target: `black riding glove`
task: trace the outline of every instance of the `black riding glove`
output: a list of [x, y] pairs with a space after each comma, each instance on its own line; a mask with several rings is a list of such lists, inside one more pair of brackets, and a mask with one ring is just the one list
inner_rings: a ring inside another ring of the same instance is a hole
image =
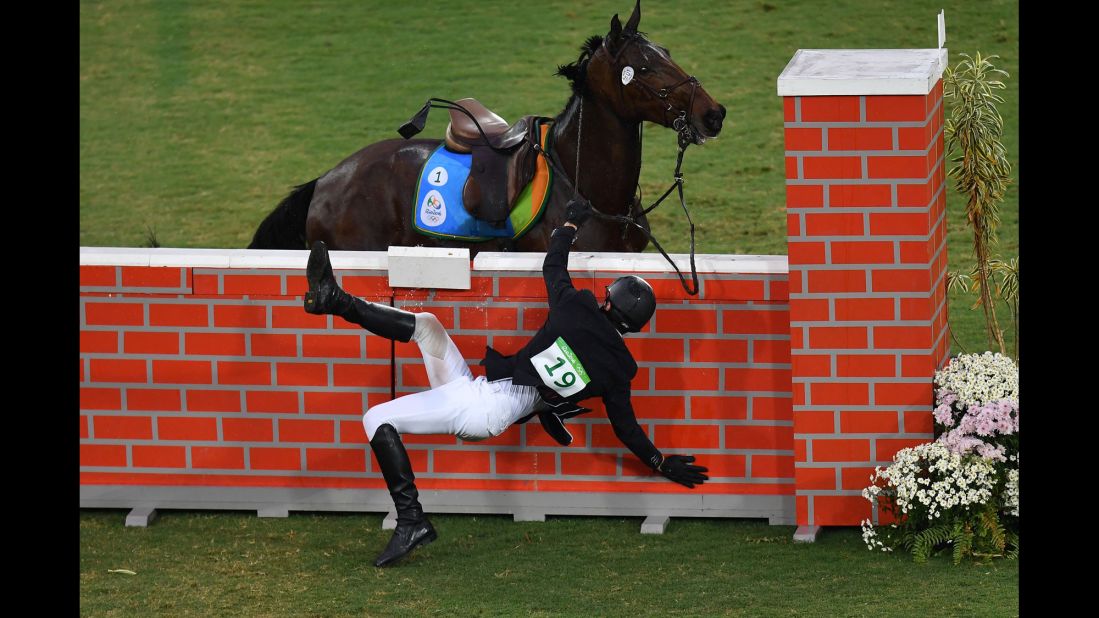
[[578, 227], [592, 216], [593, 210], [590, 201], [582, 199], [574, 199], [569, 201], [566, 207], [566, 223], [572, 223]]
[[535, 406], [542, 427], [554, 440], [563, 446], [569, 446], [573, 440], [573, 436], [564, 425], [565, 420], [591, 411], [592, 409], [571, 404], [566, 401], [554, 404], [542, 399]]
[[656, 469], [669, 479], [692, 489], [696, 484], [700, 485], [710, 478], [704, 473], [709, 470], [705, 467], [691, 464], [695, 460], [695, 456], [667, 455]]

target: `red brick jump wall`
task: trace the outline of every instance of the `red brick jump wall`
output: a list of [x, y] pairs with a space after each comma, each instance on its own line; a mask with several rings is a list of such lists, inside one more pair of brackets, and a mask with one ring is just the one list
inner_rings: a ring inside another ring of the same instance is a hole
[[[467, 512], [537, 512], [768, 517], [774, 523], [796, 523], [803, 538], [821, 525], [855, 525], [874, 514], [860, 494], [875, 465], [887, 465], [897, 450], [932, 439], [932, 373], [949, 358], [945, 284], [946, 246], [942, 76], [947, 50], [799, 50], [778, 80], [783, 98], [789, 257], [779, 267], [745, 256], [709, 256], [700, 262], [701, 294], [689, 298], [663, 264], [637, 272], [655, 284], [658, 312], [644, 333], [626, 338], [640, 368], [632, 389], [638, 419], [656, 445], [666, 452], [692, 453], [710, 469], [711, 481], [691, 491], [651, 474], [614, 437], [602, 407], [569, 423], [576, 441], [566, 449], [549, 440], [537, 423], [515, 426], [493, 440], [466, 443], [452, 436], [405, 436], [425, 505]], [[118, 250], [118, 261], [104, 261], [102, 250], [81, 249], [80, 452], [82, 504], [122, 506], [144, 492], [176, 505], [303, 504], [319, 510], [387, 510], [389, 502], [359, 420], [371, 405], [427, 387], [426, 376], [416, 346], [388, 342], [331, 316], [310, 316], [301, 310], [306, 253], [191, 250]], [[390, 289], [384, 266], [336, 269], [344, 287], [359, 296], [438, 316], [478, 375], [485, 345], [512, 353], [539, 327], [547, 314], [539, 258], [517, 268], [479, 255], [468, 291]], [[610, 268], [573, 256], [573, 282], [598, 293], [629, 263], [648, 258], [631, 254]], [[234, 503], [226, 490], [250, 494], [249, 501]], [[325, 489], [287, 496], [290, 489]]]
[[[301, 250], [296, 268], [82, 265], [80, 281], [80, 476], [82, 486], [141, 486], [145, 487], [385, 489], [360, 422], [367, 407], [428, 386], [417, 347], [388, 341], [332, 316], [312, 316], [302, 310], [307, 252]], [[571, 447], [560, 447], [535, 423], [515, 426], [494, 439], [470, 443], [451, 436], [404, 436], [421, 491], [465, 490], [555, 493], [564, 502], [574, 493], [793, 496], [795, 452], [792, 411], [788, 277], [783, 271], [769, 274], [703, 273], [700, 296], [689, 297], [667, 272], [638, 272], [655, 286], [659, 308], [646, 332], [625, 339], [640, 365], [632, 395], [639, 422], [662, 451], [694, 454], [709, 468], [712, 481], [692, 491], [650, 473], [614, 436], [600, 401], [588, 400], [596, 410], [569, 423], [576, 440]], [[535, 332], [546, 316], [545, 287], [539, 271], [474, 271], [469, 291], [390, 289], [385, 270], [335, 270], [344, 288], [361, 297], [439, 316], [477, 375], [486, 344], [510, 354]], [[572, 270], [575, 285], [599, 291], [621, 273]]]
[[850, 525], [871, 516], [869, 503], [860, 495], [876, 465], [887, 465], [899, 449], [932, 440], [932, 373], [946, 362], [949, 352], [945, 280], [947, 266], [942, 81], [936, 82], [927, 95], [787, 96], [783, 98], [785, 127], [794, 432], [797, 523], [801, 525]]

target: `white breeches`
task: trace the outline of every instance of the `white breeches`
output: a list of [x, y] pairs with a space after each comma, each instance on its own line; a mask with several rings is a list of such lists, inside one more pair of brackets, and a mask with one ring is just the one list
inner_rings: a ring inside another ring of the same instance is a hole
[[489, 382], [483, 377], [474, 378], [465, 360], [437, 318], [429, 313], [417, 313], [413, 339], [418, 345], [424, 360], [431, 389], [401, 397], [370, 408], [362, 419], [368, 439], [372, 439], [377, 428], [388, 423], [400, 434], [451, 434], [466, 440], [482, 440], [498, 435], [517, 420], [531, 411], [538, 397], [536, 388], [529, 386], [513, 385], [510, 378]]

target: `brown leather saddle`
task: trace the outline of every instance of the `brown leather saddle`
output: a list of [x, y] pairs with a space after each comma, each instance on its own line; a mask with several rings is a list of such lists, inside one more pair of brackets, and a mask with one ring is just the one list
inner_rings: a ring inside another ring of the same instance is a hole
[[[524, 116], [512, 126], [472, 97], [454, 101], [475, 117], [476, 123], [459, 109], [449, 108], [451, 120], [446, 130], [445, 147], [453, 152], [473, 154], [470, 173], [463, 188], [464, 207], [471, 216], [487, 222], [497, 228], [503, 228], [520, 193], [531, 181], [535, 173], [538, 154], [534, 147], [539, 141], [541, 123], [550, 119], [534, 115]], [[477, 123], [485, 133], [478, 132]]]

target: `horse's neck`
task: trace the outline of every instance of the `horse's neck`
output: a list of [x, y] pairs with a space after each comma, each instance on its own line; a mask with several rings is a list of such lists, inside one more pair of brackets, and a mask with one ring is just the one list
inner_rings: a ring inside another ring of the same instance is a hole
[[574, 95], [558, 119], [555, 128], [554, 150], [560, 163], [575, 186], [577, 146], [578, 133], [580, 141], [579, 194], [591, 201], [596, 208], [610, 214], [626, 214], [635, 194], [641, 166], [641, 147], [637, 123], [625, 122], [591, 96], [584, 97], [582, 119], [580, 114], [581, 98]]

